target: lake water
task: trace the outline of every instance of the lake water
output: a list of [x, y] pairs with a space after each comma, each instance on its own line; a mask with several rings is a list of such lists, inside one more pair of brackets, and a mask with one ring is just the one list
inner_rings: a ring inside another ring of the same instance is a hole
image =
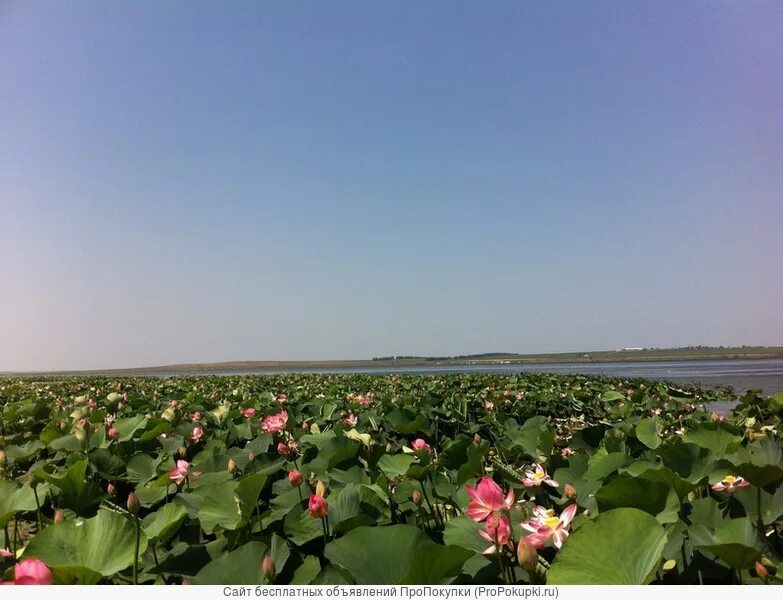
[[319, 368], [302, 369], [296, 368], [264, 369], [251, 371], [216, 373], [221, 375], [303, 373], [342, 374], [415, 374], [428, 375], [466, 373], [485, 373], [512, 374], [524, 372], [599, 375], [624, 378], [644, 378], [654, 380], [663, 380], [679, 383], [693, 383], [705, 387], [732, 386], [739, 395], [747, 389], [758, 388], [764, 393], [772, 394], [783, 390], [783, 358], [749, 360], [662, 361], [527, 364], [485, 365], [454, 365], [442, 366], [436, 365], [391, 367], [385, 366], [371, 367]]

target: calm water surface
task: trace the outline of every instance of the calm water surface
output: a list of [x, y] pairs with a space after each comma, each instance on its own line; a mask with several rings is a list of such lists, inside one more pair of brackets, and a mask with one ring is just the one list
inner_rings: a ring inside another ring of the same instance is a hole
[[[561, 363], [534, 365], [509, 364], [505, 365], [472, 365], [376, 367], [296, 369], [298, 368], [264, 369], [255, 371], [227, 372], [215, 373], [221, 375], [256, 374], [309, 373], [336, 374], [424, 374], [487, 373], [507, 374], [524, 373], [547, 373], [601, 375], [609, 377], [636, 378], [698, 384], [705, 387], [731, 386], [740, 394], [748, 389], [757, 388], [767, 395], [783, 390], [783, 358], [751, 360], [736, 360], [629, 362]], [[158, 374], [163, 376], [170, 375], [201, 374], [195, 373], [182, 373]]]

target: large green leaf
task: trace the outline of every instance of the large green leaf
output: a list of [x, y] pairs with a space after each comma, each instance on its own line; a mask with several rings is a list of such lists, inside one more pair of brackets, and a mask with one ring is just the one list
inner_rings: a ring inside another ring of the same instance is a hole
[[158, 543], [165, 543], [179, 528], [187, 515], [186, 509], [181, 504], [168, 503], [157, 511], [146, 516], [142, 523], [142, 527], [147, 537], [151, 542]]
[[88, 462], [85, 458], [72, 464], [65, 473], [50, 473], [39, 467], [34, 470], [35, 476], [46, 481], [59, 490], [59, 502], [60, 506], [74, 510], [77, 514], [84, 515], [91, 513], [101, 502], [103, 495], [101, 488], [94, 482], [85, 478]]
[[14, 516], [18, 512], [36, 511], [36, 504], [33, 489], [27, 484], [18, 488], [15, 484], [10, 481], [0, 479], [0, 527], [4, 527]]
[[260, 585], [266, 583], [261, 567], [263, 557], [267, 550], [267, 545], [258, 541], [253, 541], [241, 546], [232, 552], [210, 562], [201, 569], [193, 579], [193, 583], [207, 585]]
[[490, 545], [486, 541], [479, 537], [478, 532], [484, 529], [483, 524], [476, 522], [464, 515], [461, 515], [452, 519], [448, 522], [444, 531], [443, 539], [446, 544], [460, 547], [471, 550], [476, 553], [482, 553]]
[[547, 576], [547, 584], [606, 585], [610, 584], [637, 585], [650, 583], [659, 565], [666, 542], [666, 531], [656, 519], [645, 512], [632, 508], [619, 508], [601, 514], [593, 521], [588, 522], [572, 533], [561, 550], [557, 555]]
[[689, 529], [689, 536], [695, 547], [708, 552], [727, 562], [731, 566], [738, 569], [750, 568], [759, 557], [764, 546], [753, 524], [748, 518], [728, 519], [720, 523], [713, 529], [700, 524], [694, 524]]
[[545, 461], [551, 452], [552, 447], [554, 440], [554, 434], [550, 429], [544, 416], [536, 416], [527, 420], [520, 428], [510, 430], [507, 434], [513, 445], [518, 447], [526, 454], [536, 461]]
[[415, 461], [415, 456], [401, 454], [395, 455], [384, 454], [378, 462], [378, 468], [390, 479], [394, 479], [405, 475], [410, 467]]
[[621, 507], [637, 508], [655, 516], [665, 512], [659, 520], [663, 522], [677, 522], [677, 511], [679, 507], [679, 503], [673, 490], [666, 483], [640, 478], [620, 477], [601, 487], [595, 495], [600, 512], [604, 512]]
[[428, 539], [422, 530], [408, 525], [394, 525], [386, 527], [361, 527], [353, 530], [341, 538], [328, 544], [325, 549], [325, 555], [330, 561], [351, 573], [355, 583], [365, 585], [391, 585], [401, 583], [411, 569], [416, 548]]
[[195, 495], [201, 496], [202, 500], [198, 509], [198, 516], [202, 529], [207, 533], [212, 533], [219, 528], [233, 530], [239, 527], [242, 522], [242, 512], [235, 494], [238, 484], [235, 480], [201, 488]]
[[444, 546], [433, 543], [425, 543], [415, 549], [411, 568], [400, 583], [407, 584], [447, 584], [459, 574], [465, 562], [475, 554], [471, 551], [457, 546]]
[[740, 445], [742, 437], [736, 433], [736, 429], [732, 427], [719, 422], [713, 423], [701, 424], [686, 431], [683, 437], [683, 441], [709, 450], [717, 457], [722, 457], [735, 451]]
[[661, 431], [660, 420], [654, 417], [641, 419], [636, 425], [635, 430], [637, 438], [648, 448], [655, 449], [661, 445], [662, 439], [660, 435]]
[[427, 417], [423, 414], [414, 412], [407, 409], [396, 409], [391, 411], [386, 415], [385, 422], [388, 427], [395, 431], [404, 435], [427, 431], [429, 424]]
[[[50, 567], [58, 581], [66, 583], [93, 584], [128, 567], [133, 563], [136, 531], [134, 525], [125, 517], [109, 510], [100, 510], [96, 516], [83, 522], [65, 521], [47, 527], [33, 537], [25, 551], [24, 557], [38, 557]], [[142, 532], [140, 536], [140, 552], [144, 552], [147, 546], [147, 536]]]

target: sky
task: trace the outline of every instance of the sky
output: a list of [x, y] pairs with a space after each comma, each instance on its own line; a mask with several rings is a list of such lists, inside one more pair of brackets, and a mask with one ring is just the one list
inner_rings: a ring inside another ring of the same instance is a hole
[[0, 2], [0, 370], [98, 369], [231, 360], [355, 359], [391, 355], [450, 355], [500, 351], [527, 353], [693, 345], [783, 344], [783, 6], [775, 1], [547, 2], [317, 2], [58, 2], [33, 0]]

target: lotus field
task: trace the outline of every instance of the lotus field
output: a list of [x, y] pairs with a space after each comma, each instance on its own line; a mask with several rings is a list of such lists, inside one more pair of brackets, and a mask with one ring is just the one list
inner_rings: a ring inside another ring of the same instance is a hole
[[780, 434], [783, 392], [767, 398], [748, 392], [731, 415], [719, 416], [709, 409], [713, 401], [731, 399], [730, 394], [642, 381], [553, 375], [341, 376], [295, 375], [235, 377], [0, 379], [0, 576], [4, 584], [371, 584], [498, 583], [529, 584], [773, 584], [783, 582], [783, 454]]

